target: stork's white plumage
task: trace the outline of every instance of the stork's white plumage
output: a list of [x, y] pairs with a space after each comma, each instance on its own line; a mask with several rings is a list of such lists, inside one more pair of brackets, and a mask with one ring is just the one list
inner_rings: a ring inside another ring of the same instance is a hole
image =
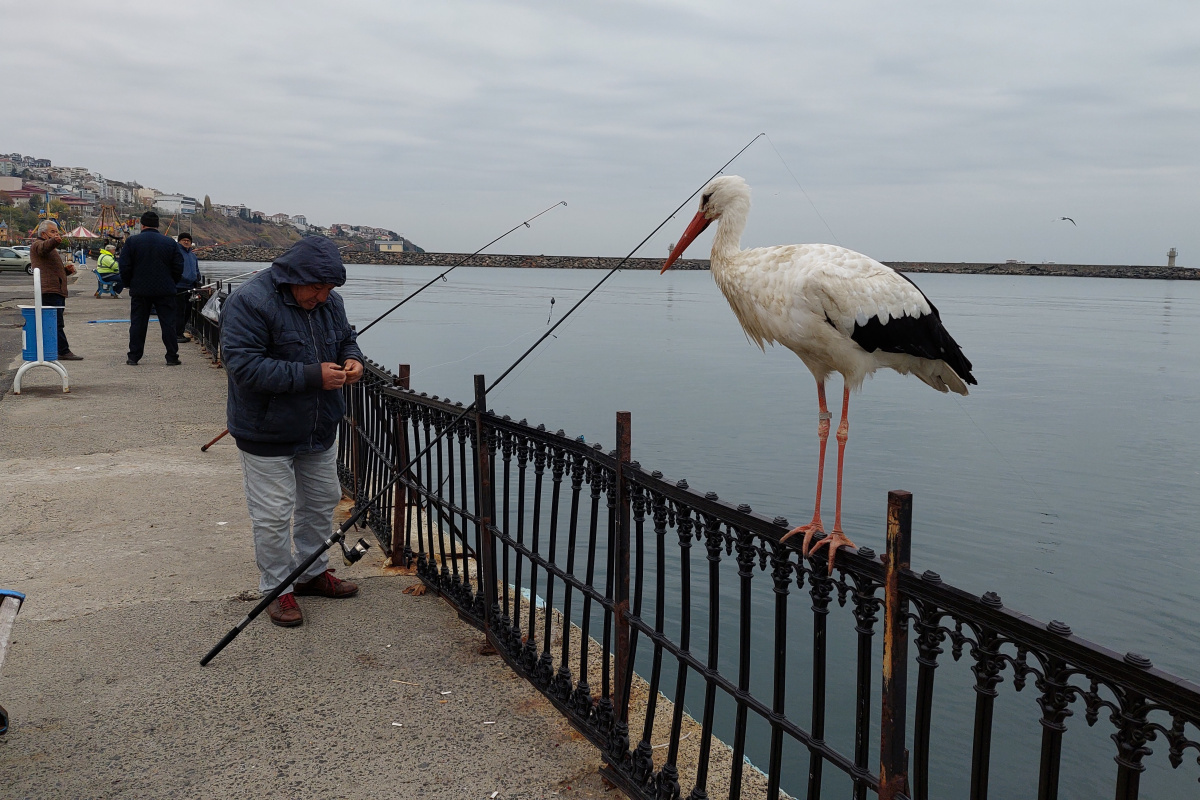
[[767, 343], [783, 345], [798, 355], [818, 382], [820, 450], [816, 501], [812, 522], [789, 532], [785, 537], [804, 532], [803, 552], [809, 556], [812, 536], [823, 530], [820, 514], [824, 459], [831, 418], [825, 399], [825, 381], [834, 371], [845, 379], [842, 419], [837, 432], [839, 446], [835, 522], [831, 535], [816, 545], [829, 544], [830, 564], [839, 545], [852, 544], [844, 535], [841, 524], [842, 467], [848, 432], [848, 403], [851, 389], [859, 389], [866, 377], [883, 367], [914, 376], [941, 392], [968, 393], [967, 384], [975, 384], [970, 363], [942, 325], [937, 309], [911, 281], [880, 262], [846, 248], [825, 244], [788, 245], [740, 250], [740, 241], [750, 209], [750, 189], [740, 176], [721, 176], [704, 188], [699, 210], [672, 251], [662, 271], [666, 271], [697, 236], [715, 220], [719, 220], [711, 255], [710, 271], [750, 340], [764, 350]]

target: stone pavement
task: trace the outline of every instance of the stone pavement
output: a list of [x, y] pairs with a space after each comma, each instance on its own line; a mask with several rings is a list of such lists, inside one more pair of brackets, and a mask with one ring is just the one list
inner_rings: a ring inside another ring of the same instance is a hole
[[[199, 448], [224, 428], [225, 378], [194, 344], [181, 345], [182, 367], [166, 367], [154, 323], [140, 367], [124, 365], [127, 324], [87, 324], [92, 319], [128, 318], [128, 299], [93, 299], [90, 274], [73, 285], [65, 317], [72, 348], [86, 360], [67, 363], [72, 391], [64, 395], [54, 372], [39, 368], [26, 374], [22, 394], [0, 399], [0, 508], [0, 586], [27, 593], [0, 681], [0, 699], [13, 721], [0, 742], [0, 798], [492, 798], [612, 798], [597, 774], [599, 756], [534, 689], [513, 674], [498, 657], [478, 654], [484, 638], [436, 597], [402, 594], [416, 579], [383, 566], [379, 549], [349, 569], [333, 558], [338, 574], [361, 583], [360, 596], [347, 600], [300, 598], [307, 622], [300, 629], [278, 629], [263, 615], [205, 669], [198, 659], [249, 610], [257, 579], [236, 448], [227, 437], [203, 454]], [[29, 301], [28, 278], [4, 275], [0, 281], [0, 387], [7, 390], [17, 362], [11, 305]]]

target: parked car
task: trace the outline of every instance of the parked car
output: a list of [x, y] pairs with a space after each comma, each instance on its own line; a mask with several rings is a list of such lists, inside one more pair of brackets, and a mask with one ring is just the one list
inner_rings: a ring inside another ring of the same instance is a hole
[[26, 245], [13, 245], [9, 247], [21, 254], [26, 256], [30, 256], [30, 246]]
[[15, 248], [5, 247], [0, 247], [0, 270], [23, 270], [28, 274], [32, 274], [33, 270], [29, 253], [27, 248], [23, 252], [18, 252]]

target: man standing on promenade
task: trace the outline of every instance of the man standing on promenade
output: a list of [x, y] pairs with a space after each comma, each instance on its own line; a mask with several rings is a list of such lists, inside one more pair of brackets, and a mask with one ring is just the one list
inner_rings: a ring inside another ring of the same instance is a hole
[[51, 220], [43, 220], [36, 229], [37, 238], [30, 247], [31, 266], [40, 270], [42, 301], [44, 307], [57, 307], [57, 338], [58, 360], [82, 360], [82, 357], [71, 352], [65, 330], [64, 310], [68, 289], [67, 277], [76, 273], [75, 265], [69, 262], [64, 264], [58, 249], [62, 239], [61, 233], [56, 223]]
[[141, 215], [142, 232], [130, 238], [121, 250], [118, 260], [121, 282], [129, 288], [131, 299], [129, 348], [126, 364], [136, 366], [143, 355], [150, 314], [152, 309], [158, 318], [166, 351], [166, 364], [179, 365], [175, 326], [176, 304], [176, 285], [183, 273], [184, 255], [177, 243], [158, 231], [159, 217], [155, 211], [147, 211]]
[[[120, 278], [117, 260], [114, 254], [115, 246], [111, 243], [106, 243], [101, 250], [97, 258], [97, 270], [101, 277], [110, 282], [114, 291], [119, 295], [124, 288]], [[98, 290], [95, 296], [99, 296]]]
[[[341, 296], [331, 291], [345, 282], [346, 272], [337, 247], [329, 239], [314, 236], [300, 240], [270, 266], [237, 288], [223, 305], [221, 323], [221, 353], [228, 377], [227, 426], [240, 451], [262, 592], [273, 590], [332, 533], [332, 514], [341, 496], [337, 470], [336, 435], [345, 407], [341, 386], [361, 379], [364, 360], [346, 316]], [[343, 598], [356, 594], [358, 586], [333, 576], [324, 552], [302, 577], [267, 607], [273, 624], [288, 627], [302, 625], [303, 616], [295, 594]]]
[[199, 281], [198, 258], [193, 252], [192, 233], [184, 232], [178, 236], [178, 245], [182, 249], [184, 257], [184, 266], [182, 276], [176, 284], [176, 297], [177, 301], [175, 330], [177, 343], [183, 343], [188, 341], [184, 334], [186, 329], [188, 310], [189, 312], [191, 290], [195, 288]]

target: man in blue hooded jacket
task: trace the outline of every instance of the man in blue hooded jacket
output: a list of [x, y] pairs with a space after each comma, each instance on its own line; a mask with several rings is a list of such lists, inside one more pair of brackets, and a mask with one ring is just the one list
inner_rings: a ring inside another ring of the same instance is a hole
[[[336, 434], [345, 408], [341, 387], [362, 377], [364, 359], [348, 322], [341, 297], [331, 290], [345, 283], [346, 272], [336, 245], [324, 237], [307, 237], [294, 245], [267, 269], [237, 288], [224, 304], [221, 319], [221, 353], [228, 377], [227, 426], [240, 451], [248, 509], [252, 524], [262, 592], [276, 588], [306, 556], [321, 546], [332, 530], [332, 514], [341, 496], [337, 470]], [[302, 577], [267, 607], [273, 623], [287, 627], [301, 625], [304, 618], [294, 596], [310, 594], [339, 598], [355, 595], [358, 586], [333, 576], [324, 553]]]

